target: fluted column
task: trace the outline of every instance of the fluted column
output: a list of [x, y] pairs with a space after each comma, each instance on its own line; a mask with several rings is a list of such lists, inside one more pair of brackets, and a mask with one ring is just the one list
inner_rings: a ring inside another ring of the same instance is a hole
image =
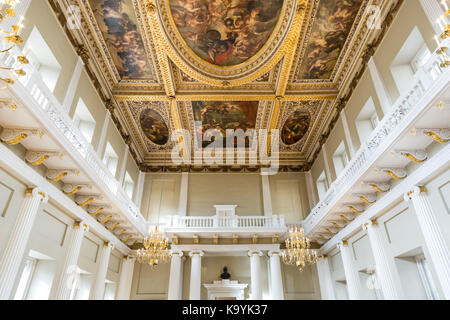
[[192, 260], [191, 261], [191, 266], [190, 289], [190, 294], [189, 299], [192, 300], [200, 300], [201, 296], [201, 258], [204, 254], [204, 252], [202, 251], [191, 251], [189, 254]]
[[182, 272], [182, 261], [183, 251], [173, 251], [171, 261], [170, 272], [169, 285], [168, 296], [168, 300], [182, 300], [181, 294], [182, 290], [181, 288], [183, 275]]
[[284, 300], [284, 292], [282, 276], [281, 271], [281, 264], [280, 259], [281, 251], [269, 251], [268, 255], [269, 255], [270, 259], [269, 261], [270, 265], [271, 295], [272, 300]]
[[31, 232], [40, 204], [48, 201], [48, 197], [37, 188], [32, 189], [27, 189], [25, 193], [25, 197], [20, 208], [14, 225], [0, 263], [0, 300], [7, 300], [10, 298], [12, 289], [20, 268]]
[[362, 300], [362, 291], [360, 278], [357, 270], [354, 264], [351, 250], [348, 245], [347, 241], [342, 241], [337, 245], [340, 250], [343, 263], [345, 276], [346, 278], [348, 294], [350, 300]]
[[116, 300], [129, 300], [130, 298], [131, 288], [134, 269], [136, 258], [133, 256], [125, 256], [122, 262], [122, 266], [119, 281]]
[[65, 254], [62, 264], [58, 270], [52, 285], [50, 296], [50, 299], [55, 300], [71, 300], [71, 292], [72, 292], [76, 283], [71, 282], [74, 277], [74, 272], [77, 272], [77, 265], [82, 243], [85, 233], [90, 229], [84, 222], [75, 222], [71, 232]]
[[317, 267], [320, 286], [322, 300], [336, 300], [333, 284], [331, 276], [328, 258], [326, 255], [319, 258], [317, 262]]
[[261, 274], [261, 267], [260, 256], [262, 256], [262, 252], [257, 250], [253, 250], [255, 251], [249, 251], [248, 255], [249, 255], [250, 259], [251, 269], [251, 299], [254, 300], [262, 300]]
[[405, 195], [405, 200], [407, 201], [411, 200], [421, 229], [433, 264], [444, 295], [445, 299], [450, 299], [450, 251], [438, 222], [425, 187], [415, 187]]
[[104, 294], [106, 277], [110, 258], [111, 251], [113, 250], [114, 245], [110, 242], [105, 242], [102, 249], [100, 253], [99, 262], [96, 276], [90, 295], [90, 300], [104, 300]]
[[376, 221], [369, 221], [363, 225], [363, 229], [367, 231], [376, 266], [376, 274], [381, 286], [383, 294], [385, 300], [397, 300], [405, 298], [401, 287], [401, 283], [396, 269], [394, 260], [389, 258], [386, 252], [385, 240], [382, 237], [381, 231]]

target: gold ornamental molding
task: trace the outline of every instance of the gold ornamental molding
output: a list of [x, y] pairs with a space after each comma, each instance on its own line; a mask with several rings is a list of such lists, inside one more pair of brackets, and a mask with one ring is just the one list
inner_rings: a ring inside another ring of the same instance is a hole
[[14, 145], [18, 144], [27, 138], [33, 136], [38, 136], [41, 138], [43, 137], [43, 133], [41, 130], [37, 129], [14, 128], [4, 128], [0, 136], [0, 140], [3, 142], [8, 145]]
[[[187, 54], [187, 56], [182, 56], [174, 47], [169, 38], [173, 41], [177, 41], [177, 48], [187, 47], [182, 42], [174, 24], [170, 17], [169, 1], [165, 0], [146, 0], [145, 8], [148, 13], [151, 31], [158, 53], [158, 62], [161, 66], [164, 82], [167, 83], [170, 69], [168, 62], [165, 57], [169, 57], [171, 61], [185, 73], [189, 76], [198, 81], [212, 86], [226, 88], [243, 85], [254, 81], [261, 77], [277, 65], [281, 59], [296, 49], [297, 42], [304, 19], [305, 11], [307, 0], [286, 0], [284, 4], [283, 13], [280, 17], [280, 22], [271, 37], [268, 41], [270, 48], [263, 48], [261, 52], [241, 65], [230, 68], [210, 65], [194, 54]], [[188, 55], [192, 61], [196, 70], [186, 60]], [[212, 71], [216, 76], [207, 75], [204, 70]], [[286, 37], [283, 42], [283, 33], [287, 32]], [[275, 46], [280, 43], [282, 43], [277, 50]], [[236, 76], [244, 74], [245, 75], [238, 78]], [[293, 21], [292, 22], [289, 29], [289, 21]], [[266, 56], [272, 53], [272, 57]], [[274, 43], [276, 37], [276, 39], [278, 43]]]
[[59, 152], [55, 151], [36, 151], [28, 150], [26, 153], [25, 158], [26, 162], [34, 166], [36, 166], [40, 165], [52, 157], [58, 157], [62, 160], [63, 155]]
[[46, 174], [46, 178], [51, 181], [56, 182], [61, 180], [61, 179], [70, 175], [73, 176], [77, 176], [81, 173], [76, 169], [48, 169]]

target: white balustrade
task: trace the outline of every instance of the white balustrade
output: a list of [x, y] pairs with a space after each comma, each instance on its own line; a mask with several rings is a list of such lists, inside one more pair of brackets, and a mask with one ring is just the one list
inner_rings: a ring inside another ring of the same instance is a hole
[[[384, 117], [369, 137], [366, 142], [362, 143], [360, 148], [353, 158], [334, 182], [328, 190], [323, 201], [319, 202], [311, 211], [307, 218], [304, 221], [303, 225], [307, 234], [323, 219], [328, 212], [329, 205], [340, 199], [342, 195], [346, 194], [360, 176], [365, 172], [375, 159], [374, 155], [386, 146], [385, 141], [394, 134], [396, 129], [400, 127], [404, 122], [419, 106], [419, 102], [426, 94], [427, 90], [437, 83], [445, 83], [445, 77], [448, 77], [448, 71], [440, 66], [440, 58], [434, 54], [427, 63], [416, 73], [412, 82], [410, 90], [403, 94], [390, 109], [392, 111]], [[450, 39], [441, 45], [446, 46], [450, 45]]]
[[[62, 135], [68, 140], [75, 151], [89, 164], [90, 168], [97, 176], [92, 178], [98, 183], [103, 183], [107, 187], [106, 194], [114, 195], [115, 197], [127, 210], [126, 214], [137, 229], [144, 233], [146, 232], [145, 228], [146, 222], [139, 210], [133, 202], [127, 196], [119, 183], [100, 159], [92, 146], [84, 137], [53, 94], [48, 88], [41, 78], [40, 74], [32, 65], [28, 64], [22, 68], [26, 71], [26, 76], [20, 78], [15, 84], [10, 86], [10, 90], [20, 92], [19, 96], [25, 101], [30, 98], [47, 114], [48, 118], [59, 130]], [[16, 62], [14, 58], [23, 54], [17, 47], [0, 56], [1, 63], [6, 67], [12, 67]], [[3, 77], [9, 74], [3, 71], [0, 73]], [[23, 95], [28, 92], [29, 97]]]
[[261, 216], [241, 216], [223, 217], [213, 216], [207, 217], [185, 216], [171, 216], [168, 220], [168, 222], [165, 226], [165, 228], [207, 228], [234, 229], [232, 228], [285, 228], [284, 215], [274, 215], [269, 217]]

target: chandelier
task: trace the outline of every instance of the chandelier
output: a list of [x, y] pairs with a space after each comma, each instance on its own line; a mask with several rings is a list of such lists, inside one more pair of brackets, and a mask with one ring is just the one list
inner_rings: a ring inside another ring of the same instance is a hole
[[306, 237], [305, 237], [303, 228], [294, 227], [296, 228], [291, 229], [289, 237], [286, 241], [286, 249], [282, 253], [283, 263], [290, 265], [296, 265], [301, 272], [305, 266], [309, 264], [316, 264], [318, 257], [317, 250], [310, 249], [310, 240]]
[[447, 22], [447, 20], [450, 16], [450, 11], [448, 6], [445, 0], [441, 2], [446, 11], [444, 14], [437, 19], [437, 23], [442, 30], [441, 34], [434, 37], [438, 47], [436, 53], [440, 56], [441, 60], [441, 68], [446, 68], [450, 66], [450, 58], [447, 53], [449, 48], [443, 45], [441, 41], [447, 40], [450, 36], [450, 26]]
[[169, 261], [171, 256], [169, 247], [168, 240], [159, 229], [157, 225], [150, 233], [149, 237], [145, 237], [143, 244], [144, 248], [137, 250], [137, 260], [139, 263], [148, 264], [154, 269], [160, 264], [164, 264]]
[[[7, 18], [15, 18], [16, 16], [15, 8], [18, 2], [17, 0], [5, 0], [0, 2], [0, 39], [2, 43], [0, 54], [4, 54], [10, 51], [18, 45], [21, 45], [25, 42], [19, 34], [22, 27], [23, 17], [20, 18], [18, 24], [13, 24], [10, 28], [10, 30], [5, 30], [2, 25]], [[5, 66], [0, 65], [0, 70], [10, 71], [9, 75], [5, 77], [0, 77], [0, 80], [4, 82], [7, 86], [14, 83], [16, 78], [21, 77], [26, 75], [26, 73], [23, 69], [24, 65], [29, 64], [29, 60], [26, 57], [26, 55], [19, 55], [11, 65]]]

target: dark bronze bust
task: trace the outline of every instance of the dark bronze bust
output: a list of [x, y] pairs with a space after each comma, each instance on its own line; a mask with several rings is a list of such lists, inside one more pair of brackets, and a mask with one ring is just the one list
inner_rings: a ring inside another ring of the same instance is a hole
[[226, 267], [224, 267], [223, 272], [220, 277], [221, 277], [222, 280], [228, 280], [232, 277], [231, 276], [228, 272], [228, 268]]

